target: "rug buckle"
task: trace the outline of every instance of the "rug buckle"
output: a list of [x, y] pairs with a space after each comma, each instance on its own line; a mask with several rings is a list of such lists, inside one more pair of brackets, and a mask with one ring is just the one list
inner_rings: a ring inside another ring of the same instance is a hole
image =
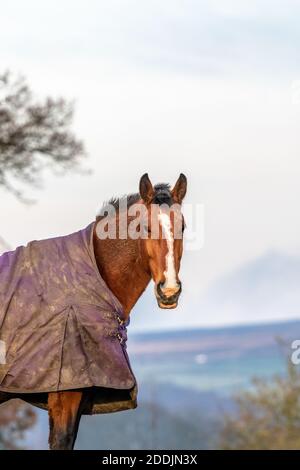
[[124, 343], [124, 340], [120, 333], [119, 334], [118, 332], [117, 337], [121, 345]]

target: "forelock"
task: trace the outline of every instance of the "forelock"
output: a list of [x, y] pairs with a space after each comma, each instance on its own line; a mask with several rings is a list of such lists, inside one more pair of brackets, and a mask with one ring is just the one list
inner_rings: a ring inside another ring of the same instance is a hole
[[155, 190], [154, 196], [151, 202], [159, 205], [166, 204], [169, 206], [171, 206], [173, 202], [170, 185], [166, 183], [159, 183], [154, 186], [154, 192]]

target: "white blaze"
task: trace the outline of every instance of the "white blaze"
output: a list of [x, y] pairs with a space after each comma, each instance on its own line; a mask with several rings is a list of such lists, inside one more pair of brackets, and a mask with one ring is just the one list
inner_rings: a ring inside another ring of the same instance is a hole
[[174, 257], [174, 237], [172, 231], [170, 215], [162, 212], [160, 212], [158, 217], [162, 227], [163, 233], [167, 243], [168, 251], [166, 257], [166, 270], [164, 273], [166, 281], [165, 280], [164, 288], [174, 288], [177, 286], [177, 282], [175, 266]]

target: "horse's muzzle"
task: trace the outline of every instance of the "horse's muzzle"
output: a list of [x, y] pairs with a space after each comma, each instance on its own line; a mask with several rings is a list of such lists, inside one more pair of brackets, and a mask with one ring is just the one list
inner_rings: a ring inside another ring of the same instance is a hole
[[156, 296], [159, 308], [167, 309], [176, 308], [180, 294], [181, 294], [182, 288], [181, 283], [178, 284], [178, 290], [172, 294], [168, 295], [163, 292], [163, 284], [159, 282], [156, 286]]

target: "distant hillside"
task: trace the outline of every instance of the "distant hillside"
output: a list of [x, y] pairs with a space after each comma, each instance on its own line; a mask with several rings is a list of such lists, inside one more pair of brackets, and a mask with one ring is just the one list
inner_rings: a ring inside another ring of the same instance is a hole
[[289, 345], [292, 340], [300, 338], [300, 321], [294, 321], [290, 321], [260, 324], [255, 324], [214, 328], [198, 328], [183, 330], [154, 332], [129, 334], [129, 351], [138, 356], [150, 354], [156, 356], [164, 354], [181, 353], [219, 352], [234, 351], [239, 353], [261, 349], [266, 349], [278, 346], [277, 339], [282, 337]]

